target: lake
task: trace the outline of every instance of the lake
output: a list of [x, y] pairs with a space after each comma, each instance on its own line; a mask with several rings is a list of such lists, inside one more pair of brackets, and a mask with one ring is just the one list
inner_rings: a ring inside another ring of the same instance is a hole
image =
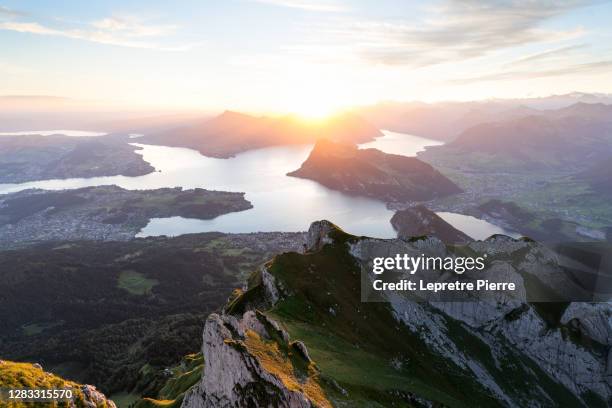
[[[142, 149], [137, 152], [158, 171], [139, 177], [121, 176], [37, 181], [28, 183], [0, 185], [0, 193], [16, 192], [27, 188], [58, 189], [78, 188], [88, 186], [114, 184], [127, 189], [149, 189], [180, 186], [187, 189], [199, 187], [214, 190], [246, 192], [246, 198], [255, 206], [251, 210], [223, 215], [212, 220], [201, 220], [178, 217], [153, 219], [137, 236], [172, 235], [210, 231], [230, 232], [297, 231], [306, 230], [312, 221], [328, 219], [353, 234], [385, 238], [395, 237], [395, 233], [389, 221], [393, 214], [383, 203], [372, 199], [347, 195], [327, 188], [309, 180], [285, 176], [289, 172], [299, 168], [310, 152], [312, 145], [279, 146], [248, 151], [229, 159], [209, 158], [192, 149], [134, 144]], [[441, 143], [436, 141], [410, 135], [384, 131], [384, 136], [359, 147], [364, 148], [378, 148], [386, 152], [413, 156], [427, 146]], [[476, 239], [483, 239], [493, 234], [508, 232], [488, 222], [460, 214], [440, 213], [443, 217], [454, 226]]]

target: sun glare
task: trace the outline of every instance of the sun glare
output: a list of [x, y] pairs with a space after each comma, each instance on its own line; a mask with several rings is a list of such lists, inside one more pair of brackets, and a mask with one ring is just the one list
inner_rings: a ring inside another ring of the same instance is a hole
[[343, 105], [339, 100], [333, 99], [327, 99], [314, 96], [310, 97], [303, 95], [296, 96], [294, 100], [289, 102], [286, 107], [286, 111], [306, 120], [320, 121], [326, 119], [347, 108], [347, 106]]

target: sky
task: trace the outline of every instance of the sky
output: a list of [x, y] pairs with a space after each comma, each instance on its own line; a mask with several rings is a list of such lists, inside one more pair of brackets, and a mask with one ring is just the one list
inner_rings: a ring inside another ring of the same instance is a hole
[[575, 91], [612, 93], [612, 3], [607, 1], [524, 1], [438, 1], [416, 2], [405, 0], [214, 0], [163, 1], [153, 0], [61, 1], [0, 1], [0, 95], [50, 95], [106, 103], [118, 106], [142, 106], [179, 109], [229, 109], [266, 113], [296, 113], [315, 117], [353, 106], [392, 100], [407, 101], [467, 100], [543, 96]]

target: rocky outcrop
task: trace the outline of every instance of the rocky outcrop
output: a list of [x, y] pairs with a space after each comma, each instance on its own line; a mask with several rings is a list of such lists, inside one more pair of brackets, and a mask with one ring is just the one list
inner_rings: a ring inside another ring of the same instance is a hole
[[308, 231], [307, 236], [306, 250], [311, 252], [320, 250], [324, 245], [333, 242], [333, 240], [330, 236], [330, 233], [339, 228], [327, 220], [323, 220], [321, 221], [317, 221], [312, 223]]
[[583, 335], [591, 339], [600, 344], [608, 346], [612, 346], [612, 309], [608, 303], [572, 303], [565, 311], [561, 319], [561, 324], [568, 325], [577, 330]]
[[454, 227], [445, 221], [434, 212], [421, 205], [417, 205], [403, 210], [397, 211], [391, 219], [391, 223], [397, 234], [398, 238], [410, 239], [411, 238], [425, 236], [434, 236], [446, 243], [466, 243], [472, 240], [469, 236]]
[[[607, 303], [592, 304], [579, 302], [570, 303], [555, 328], [537, 312], [536, 306], [524, 302], [527, 298], [527, 287], [524, 283], [524, 277], [534, 276], [556, 293], [572, 293], [579, 295], [569, 278], [563, 274], [558, 259], [553, 251], [533, 241], [497, 235], [483, 241], [472, 242], [467, 246], [472, 250], [490, 257], [491, 266], [487, 268], [486, 279], [517, 282], [521, 291], [511, 298], [496, 292], [484, 301], [482, 295], [470, 301], [452, 302], [433, 302], [418, 304], [391, 293], [386, 296], [398, 319], [406, 324], [440, 353], [462, 366], [471, 367], [477, 363], [463, 352], [460, 340], [449, 334], [447, 318], [461, 322], [467, 330], [477, 336], [489, 346], [492, 353], [499, 353], [501, 359], [517, 353], [536, 363], [544, 372], [569, 389], [579, 398], [591, 392], [610, 402], [612, 398], [612, 359], [610, 351], [612, 336], [612, 307]], [[448, 255], [448, 251], [436, 240], [429, 238], [403, 244], [393, 240], [380, 240], [368, 238], [358, 240], [350, 245], [350, 253], [364, 265], [374, 257], [391, 256], [396, 253]], [[475, 376], [502, 399], [508, 397], [495, 386], [494, 377], [484, 369], [473, 370]], [[529, 297], [539, 299], [543, 294], [532, 288]], [[498, 345], [501, 340], [507, 349]], [[509, 401], [509, 405], [516, 405], [516, 401]], [[584, 341], [585, 337], [593, 341]]]
[[87, 408], [98, 408], [102, 407], [107, 408], [117, 408], [114, 402], [108, 399], [104, 394], [97, 390], [95, 386], [89, 385], [83, 385], [79, 388], [83, 394], [84, 399], [84, 403]]
[[[312, 373], [308, 373], [302, 379], [295, 376], [290, 364], [284, 366], [283, 362], [293, 357], [290, 352], [286, 356], [275, 347], [277, 338], [285, 346], [293, 347], [287, 342], [290, 337], [280, 326], [260, 313], [248, 311], [239, 319], [233, 316], [213, 314], [208, 317], [205, 325], [203, 339], [203, 351], [205, 362], [204, 375], [201, 382], [186, 395], [182, 403], [182, 408], [231, 408], [254, 407], [303, 408], [332, 406], [317, 393], [316, 386], [316, 369], [311, 366]], [[294, 354], [296, 358], [302, 358], [307, 365], [311, 363], [306, 346], [299, 341], [292, 346], [299, 352]], [[268, 358], [273, 359], [272, 363], [267, 362]]]
[[117, 408], [114, 402], [108, 398], [93, 385], [81, 384], [65, 379], [53, 373], [45, 371], [40, 363], [29, 363], [0, 360], [0, 389], [6, 390], [11, 388], [28, 389], [60, 389], [71, 390], [72, 397], [65, 396], [65, 400], [61, 402], [27, 402], [23, 401], [7, 402], [3, 397], [0, 406], [18, 407], [33, 406], [65, 406], [71, 408]]
[[[304, 323], [306, 327], [335, 338], [347, 336], [355, 343], [356, 356], [366, 352], [368, 364], [385, 354], [385, 364], [401, 375], [404, 364], [418, 368], [420, 357], [424, 366], [443, 367], [440, 375], [460, 377], [462, 386], [480, 390], [499, 405], [511, 407], [539, 407], [608, 405], [612, 402], [611, 309], [609, 304], [570, 303], [565, 306], [527, 303], [533, 291], [533, 279], [540, 279], [547, 290], [562, 291], [571, 283], [561, 277], [563, 270], [554, 252], [531, 240], [497, 236], [465, 245], [459, 250], [488, 257], [486, 279], [516, 282], [519, 287], [514, 296], [494, 291], [484, 298], [471, 295], [460, 302], [438, 301], [418, 301], [397, 292], [384, 292], [383, 298], [372, 301], [362, 292], [368, 283], [372, 258], [404, 254], [449, 257], [458, 246], [447, 246], [439, 238], [427, 237], [411, 240], [386, 240], [350, 236], [326, 220], [313, 223], [308, 233], [306, 254], [281, 254], [260, 271], [259, 283], [246, 289], [243, 298], [262, 297], [277, 308], [289, 305], [285, 313], [311, 314], [316, 317]], [[248, 310], [237, 315], [211, 315], [206, 323], [203, 350], [206, 359], [205, 374], [201, 383], [186, 396], [183, 407], [194, 408], [257, 406], [278, 407], [349, 406], [353, 392], [346, 377], [340, 381], [322, 367], [328, 394], [322, 392], [316, 356], [307, 349], [318, 350], [307, 337], [293, 341], [280, 323], [263, 313]], [[337, 359], [349, 357], [326, 342], [325, 352]], [[386, 347], [395, 342], [411, 344], [405, 348], [395, 348], [395, 356], [388, 357]], [[284, 365], [294, 357], [308, 367], [307, 372], [295, 372], [296, 364]], [[375, 324], [382, 343], [370, 340], [365, 333]], [[450, 279], [447, 272], [429, 279]], [[352, 370], [356, 369], [351, 361], [339, 360]], [[390, 395], [404, 395], [396, 389], [387, 389]], [[422, 401], [417, 393], [410, 395], [410, 401]], [[351, 325], [337, 331], [335, 327], [347, 322]], [[343, 297], [334, 297], [335, 289], [342, 290]], [[381, 299], [389, 306], [379, 307]], [[355, 284], [361, 275], [361, 287]]]

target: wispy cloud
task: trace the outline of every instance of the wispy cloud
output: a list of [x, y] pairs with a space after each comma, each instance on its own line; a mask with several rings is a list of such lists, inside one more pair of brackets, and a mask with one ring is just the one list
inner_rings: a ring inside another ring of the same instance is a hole
[[505, 64], [507, 66], [513, 66], [536, 62], [547, 61], [554, 58], [565, 57], [572, 55], [576, 51], [588, 48], [588, 44], [575, 44], [573, 45], [565, 46], [527, 55]]
[[327, 1], [303, 0], [250, 0], [260, 3], [283, 7], [293, 8], [311, 11], [324, 12], [341, 12], [349, 9], [345, 6], [340, 4]]
[[25, 15], [25, 13], [2, 6], [0, 6], [0, 16], [4, 17], [4, 18], [8, 17], [12, 18], [15, 17], [19, 17]]
[[447, 62], [457, 62], [472, 58], [484, 56], [503, 49], [535, 43], [556, 42], [581, 36], [584, 32], [580, 27], [564, 30], [553, 30], [541, 28], [545, 21], [591, 3], [586, 0], [555, 1], [549, 0], [537, 2], [528, 0], [502, 1], [485, 2], [476, 0], [449, 0], [437, 6], [426, 9], [426, 18], [421, 20], [393, 19], [373, 21], [369, 20], [354, 21], [348, 19], [321, 25], [318, 29], [326, 33], [321, 38], [329, 37], [341, 42], [352, 44], [361, 57], [370, 62], [388, 65], [405, 65], [417, 67]]
[[152, 25], [146, 24], [134, 17], [120, 17], [114, 16], [95, 21], [91, 24], [93, 28], [106, 32], [124, 35], [130, 37], [150, 37], [161, 36], [169, 34], [178, 28], [174, 25]]
[[471, 77], [454, 79], [447, 82], [456, 85], [464, 85], [478, 82], [512, 80], [520, 80], [563, 76], [567, 75], [588, 74], [605, 73], [609, 72], [612, 67], [612, 60], [603, 60], [584, 63], [567, 65], [562, 67], [537, 70], [518, 70], [506, 71], [494, 73]]
[[[151, 24], [138, 18], [129, 16], [113, 16], [94, 21], [77, 27], [57, 27], [34, 21], [23, 21], [24, 19], [5, 18], [0, 20], [0, 30], [4, 30], [41, 35], [54, 36], [89, 41], [102, 44], [134, 48], [152, 49], [170, 51], [179, 51], [191, 49], [195, 44], [168, 45], [159, 40], [175, 31], [177, 27], [173, 25], [167, 25]], [[14, 14], [10, 17], [24, 16], [21, 14]]]

